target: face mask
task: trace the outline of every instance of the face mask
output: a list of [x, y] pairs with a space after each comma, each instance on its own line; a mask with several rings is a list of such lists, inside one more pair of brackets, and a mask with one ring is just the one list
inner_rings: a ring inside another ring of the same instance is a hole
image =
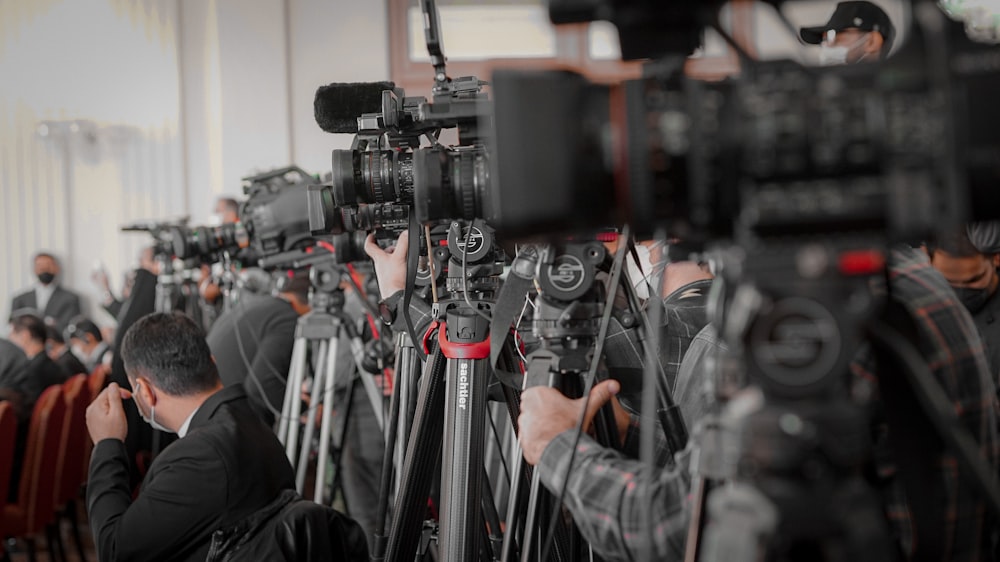
[[148, 418], [139, 404], [139, 400], [137, 398], [138, 392], [141, 385], [137, 383], [135, 388], [135, 392], [133, 395], [133, 399], [140, 414], [144, 421], [150, 425], [153, 429], [169, 433], [173, 433], [175, 432], [158, 423], [155, 419], [155, 406], [151, 406], [149, 416]]
[[960, 301], [972, 314], [979, 312], [987, 304], [990, 299], [990, 294], [989, 289], [985, 288], [981, 289], [969, 288], [953, 288]]
[[222, 215], [218, 213], [214, 213], [208, 217], [207, 221], [207, 226], [212, 227], [217, 227], [223, 225], [224, 221]]
[[71, 347], [72, 353], [78, 358], [86, 358], [87, 354], [82, 347], [75, 345]]
[[[863, 44], [868, 40], [868, 34], [866, 34], [849, 46], [834, 46], [823, 44], [821, 47], [819, 60], [820, 66], [831, 66], [844, 65], [848, 63], [848, 56], [850, 52]], [[860, 62], [867, 54], [866, 54], [854, 62]]]
[[48, 285], [53, 282], [55, 278], [55, 274], [48, 272], [42, 272], [37, 275], [38, 280], [44, 285]]

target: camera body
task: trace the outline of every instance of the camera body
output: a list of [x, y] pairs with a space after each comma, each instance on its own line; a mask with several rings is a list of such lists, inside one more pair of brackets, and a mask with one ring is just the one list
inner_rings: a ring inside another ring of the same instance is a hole
[[907, 42], [886, 61], [831, 68], [811, 68], [788, 60], [764, 61], [741, 60], [741, 75], [716, 83], [685, 77], [683, 63], [691, 45], [639, 40], [650, 27], [665, 35], [681, 23], [690, 32], [712, 22], [720, 2], [554, 2], [550, 10], [555, 21], [583, 21], [598, 15], [618, 24], [625, 58], [658, 57], [646, 66], [644, 78], [610, 86], [593, 84], [572, 72], [498, 71], [493, 77], [496, 132], [493, 179], [504, 196], [499, 202], [496, 225], [501, 235], [526, 238], [629, 222], [641, 236], [662, 225], [679, 238], [702, 241], [816, 233], [869, 231], [888, 232], [894, 239], [908, 239], [969, 220], [1000, 215], [1000, 196], [993, 187], [1000, 181], [1000, 135], [986, 125], [996, 110], [990, 101], [1000, 82], [994, 47], [969, 41], [961, 23], [949, 20], [933, 3], [916, 0], [914, 25]]
[[294, 166], [273, 170], [243, 179], [243, 190], [248, 199], [240, 206], [239, 222], [212, 227], [173, 227], [170, 232], [173, 254], [183, 259], [198, 258], [208, 261], [216, 261], [216, 256], [224, 252], [233, 252], [243, 263], [254, 263], [313, 245], [314, 239], [310, 233], [306, 205], [306, 189], [315, 179], [299, 168]]

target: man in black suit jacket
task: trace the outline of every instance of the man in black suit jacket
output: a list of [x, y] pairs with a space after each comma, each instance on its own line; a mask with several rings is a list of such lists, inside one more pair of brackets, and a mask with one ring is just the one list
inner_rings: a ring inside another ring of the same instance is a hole
[[36, 287], [19, 294], [14, 297], [11, 304], [11, 314], [18, 310], [27, 309], [37, 310], [44, 318], [53, 320], [61, 331], [68, 325], [71, 318], [80, 314], [81, 310], [80, 298], [77, 294], [61, 287], [56, 281], [60, 271], [59, 263], [53, 255], [44, 252], [36, 254], [34, 261], [34, 271], [39, 283]]
[[[180, 314], [155, 313], [139, 319], [123, 338], [121, 354], [133, 393], [113, 383], [99, 395], [87, 410], [87, 425], [95, 446], [91, 462], [87, 495], [89, 516], [100, 560], [205, 560], [214, 531], [232, 526], [275, 500], [283, 491], [294, 488], [294, 473], [274, 433], [251, 411], [241, 387], [223, 388], [202, 331], [191, 319]], [[181, 437], [157, 456], [146, 475], [137, 499], [132, 500], [124, 440], [128, 431], [122, 400], [132, 397], [143, 418], [153, 425], [176, 433]]]

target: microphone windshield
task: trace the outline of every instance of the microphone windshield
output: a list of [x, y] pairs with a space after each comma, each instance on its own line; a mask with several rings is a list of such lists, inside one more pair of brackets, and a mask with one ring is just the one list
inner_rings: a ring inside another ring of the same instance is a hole
[[333, 83], [317, 88], [314, 100], [314, 116], [317, 123], [322, 130], [329, 133], [358, 133], [357, 119], [364, 113], [380, 113], [382, 91], [395, 89], [394, 82], [367, 82], [365, 83]]

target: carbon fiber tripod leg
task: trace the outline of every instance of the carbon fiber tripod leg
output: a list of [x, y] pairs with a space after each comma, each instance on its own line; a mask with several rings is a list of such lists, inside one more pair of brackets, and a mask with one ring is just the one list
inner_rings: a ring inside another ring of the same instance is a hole
[[438, 348], [426, 364], [426, 371], [422, 378], [415, 416], [415, 421], [409, 436], [409, 444], [402, 471], [400, 489], [394, 509], [386, 553], [386, 560], [397, 562], [412, 562], [417, 552], [426, 512], [426, 504], [434, 474], [441, 452], [441, 442], [445, 393], [445, 375], [447, 360]]

